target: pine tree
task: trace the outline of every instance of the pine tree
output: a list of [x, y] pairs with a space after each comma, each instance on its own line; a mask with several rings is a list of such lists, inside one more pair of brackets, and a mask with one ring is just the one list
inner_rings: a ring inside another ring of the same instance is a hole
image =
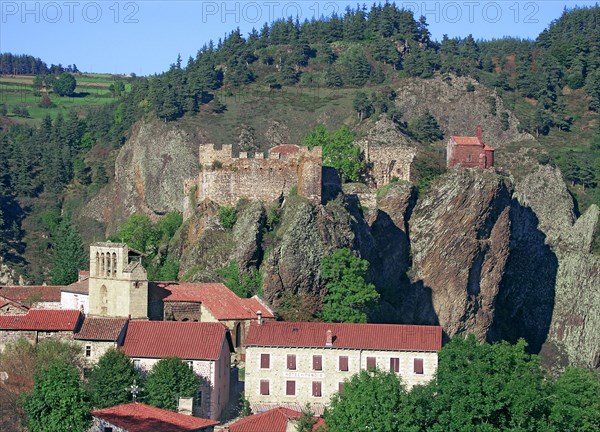
[[51, 271], [51, 280], [53, 285], [67, 285], [77, 281], [79, 270], [87, 268], [88, 264], [87, 254], [85, 252], [81, 238], [75, 228], [65, 217], [61, 222], [56, 233], [52, 236], [53, 244], [53, 252], [52, 257], [53, 267]]

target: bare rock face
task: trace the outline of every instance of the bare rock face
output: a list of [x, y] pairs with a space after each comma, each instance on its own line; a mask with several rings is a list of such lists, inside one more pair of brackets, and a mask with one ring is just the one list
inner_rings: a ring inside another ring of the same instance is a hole
[[414, 285], [420, 286], [421, 295], [426, 296], [417, 303], [426, 303], [428, 294], [439, 323], [449, 337], [459, 333], [475, 333], [481, 340], [486, 338], [494, 317], [494, 305], [509, 254], [510, 230], [510, 192], [500, 177], [490, 172], [470, 170], [456, 170], [440, 178], [429, 194], [417, 203], [410, 222], [410, 233], [413, 270], [410, 278]]
[[107, 224], [107, 231], [112, 232], [129, 216], [136, 212], [144, 212], [154, 218], [172, 211], [181, 211], [183, 181], [198, 174], [198, 143], [189, 135], [175, 126], [155, 120], [151, 122], [140, 122], [134, 129], [131, 137], [119, 152], [115, 165], [115, 181], [108, 186], [96, 197], [89, 202], [81, 214]]
[[[407, 119], [421, 115], [428, 111], [437, 119], [443, 129], [445, 136], [456, 135], [475, 134], [474, 125], [479, 124], [483, 126], [483, 138], [493, 146], [497, 146], [507, 142], [520, 141], [534, 138], [527, 134], [517, 132], [518, 119], [507, 109], [503, 105], [502, 100], [491, 91], [470, 78], [450, 75], [445, 77], [439, 76], [427, 80], [417, 79], [406, 79], [397, 91], [396, 105], [401, 109]], [[506, 112], [509, 116], [509, 130], [502, 131], [500, 120], [500, 112]], [[496, 116], [490, 113], [490, 99], [495, 100], [496, 108]], [[474, 87], [474, 91], [470, 92], [464, 91], [470, 83]]]
[[276, 120], [271, 120], [265, 133], [265, 137], [269, 147], [271, 147], [283, 144], [288, 144], [291, 142], [290, 139], [291, 134], [288, 125], [283, 122]]
[[540, 167], [516, 183], [516, 197], [524, 205], [529, 206], [539, 220], [539, 224], [546, 237], [545, 241], [556, 255], [557, 265], [552, 292], [553, 308], [547, 336], [542, 345], [542, 359], [547, 362], [556, 362], [557, 352], [562, 365], [570, 364], [595, 367], [600, 367], [600, 275], [600, 257], [590, 254], [594, 232], [597, 228], [600, 211], [596, 205], [591, 206], [575, 221], [572, 199], [569, 195], [559, 170], [541, 165]]
[[296, 197], [286, 201], [280, 226], [277, 230], [272, 249], [267, 251], [264, 266], [265, 271], [264, 290], [265, 297], [276, 304], [278, 299], [282, 296], [285, 290], [292, 290], [293, 294], [305, 293], [318, 294], [320, 287], [318, 278], [320, 262], [323, 256], [334, 248], [337, 244], [350, 246], [352, 233], [349, 221], [349, 215], [344, 211], [343, 206], [331, 204], [324, 208], [316, 207], [302, 199]]

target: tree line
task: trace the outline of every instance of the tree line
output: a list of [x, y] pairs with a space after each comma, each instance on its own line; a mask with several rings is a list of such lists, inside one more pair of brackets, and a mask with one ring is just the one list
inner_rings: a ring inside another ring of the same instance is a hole
[[52, 64], [49, 66], [39, 58], [29, 55], [17, 55], [10, 53], [0, 53], [0, 74], [13, 75], [27, 75], [48, 74], [57, 75], [66, 72], [76, 73], [80, 71], [75, 64], [69, 65], [65, 67], [60, 64], [56, 65]]
[[591, 432], [600, 429], [600, 377], [597, 371], [579, 368], [568, 368], [557, 376], [551, 376], [539, 366], [538, 356], [526, 354], [523, 340], [514, 345], [504, 342], [494, 344], [480, 343], [472, 335], [466, 338], [457, 336], [440, 351], [437, 371], [433, 379], [426, 385], [417, 385], [408, 391], [396, 373], [378, 369], [363, 371], [344, 382], [341, 392], [335, 395], [324, 415], [328, 432], [374, 430], [385, 432], [522, 431]]

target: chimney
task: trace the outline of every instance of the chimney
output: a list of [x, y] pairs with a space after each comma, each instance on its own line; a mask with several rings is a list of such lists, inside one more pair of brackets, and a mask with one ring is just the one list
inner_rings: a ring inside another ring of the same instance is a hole
[[191, 416], [193, 413], [193, 398], [191, 397], [180, 397], [178, 403], [178, 413]]
[[478, 125], [476, 129], [476, 136], [481, 144], [482, 143], [483, 143], [482, 133], [482, 129], [481, 125]]
[[258, 325], [262, 325], [262, 313], [259, 309], [256, 313], [257, 315], [257, 321]]
[[332, 332], [329, 328], [326, 333], [326, 341], [325, 346], [328, 347], [332, 347], [333, 345], [333, 339]]

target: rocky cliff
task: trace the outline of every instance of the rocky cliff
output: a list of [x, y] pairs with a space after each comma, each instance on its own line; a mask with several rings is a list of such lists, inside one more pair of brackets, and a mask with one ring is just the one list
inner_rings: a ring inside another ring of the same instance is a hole
[[[241, 273], [258, 268], [262, 276], [261, 294], [287, 319], [311, 319], [318, 313], [324, 288], [319, 279], [319, 263], [324, 254], [344, 246], [370, 262], [370, 277], [381, 294], [380, 308], [371, 314], [372, 321], [442, 325], [447, 337], [471, 332], [488, 341], [526, 339], [532, 352], [540, 352], [546, 364], [599, 365], [600, 327], [600, 259], [590, 253], [593, 234], [598, 225], [599, 209], [594, 205], [577, 219], [573, 201], [557, 168], [539, 165], [535, 157], [501, 151], [506, 143], [532, 138], [516, 132], [516, 119], [510, 115], [510, 128], [502, 132], [496, 116], [485, 114], [490, 93], [475, 84], [475, 92], [465, 92], [466, 79], [454, 78], [449, 82], [438, 78], [425, 85], [419, 80], [410, 81], [398, 91], [397, 105], [408, 115], [420, 114], [425, 107], [421, 101], [430, 96], [441, 103], [426, 106], [439, 119], [446, 133], [466, 133], [480, 122], [496, 147], [500, 168], [497, 172], [476, 170], [451, 170], [437, 179], [427, 191], [417, 191], [409, 182], [399, 182], [380, 190], [376, 196], [363, 185], [328, 186], [325, 205], [314, 205], [295, 195], [274, 203], [238, 203], [237, 223], [230, 231], [220, 226], [217, 205], [204, 202], [172, 241], [181, 261], [181, 277], [194, 281], [213, 281], [222, 278], [217, 271], [236, 261]], [[197, 175], [198, 144], [210, 141], [201, 130], [196, 136], [159, 122], [139, 124], [116, 160], [115, 181], [85, 207], [84, 214], [105, 222], [110, 233], [124, 218], [136, 211], [143, 211], [155, 218], [171, 210], [180, 210], [183, 179]], [[444, 110], [449, 103], [457, 109]], [[273, 144], [283, 140], [274, 135]]]

